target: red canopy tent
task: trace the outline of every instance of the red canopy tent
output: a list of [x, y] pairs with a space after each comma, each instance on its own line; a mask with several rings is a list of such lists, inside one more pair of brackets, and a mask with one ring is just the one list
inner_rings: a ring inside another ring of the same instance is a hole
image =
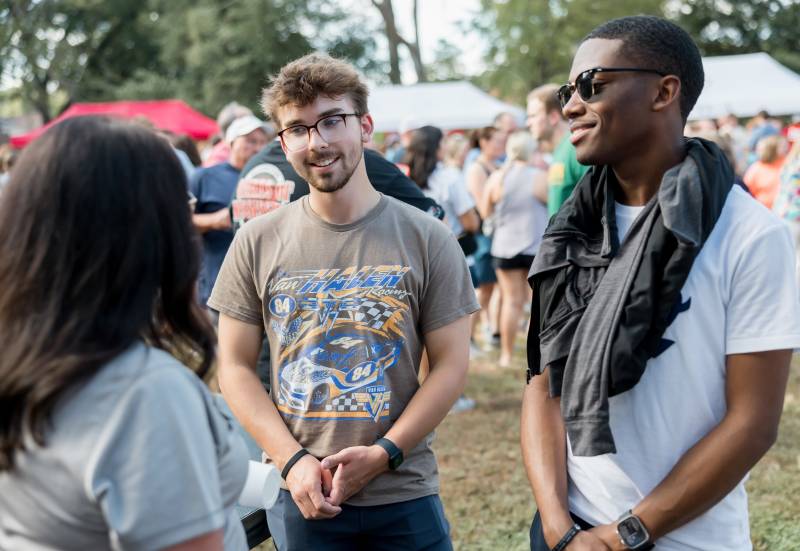
[[214, 120], [193, 109], [181, 100], [154, 100], [150, 101], [123, 101], [100, 103], [77, 103], [72, 105], [58, 117], [45, 125], [26, 134], [11, 137], [11, 146], [20, 149], [36, 138], [53, 125], [65, 119], [77, 116], [98, 114], [116, 116], [127, 118], [142, 116], [148, 119], [158, 128], [180, 134], [185, 134], [196, 140], [205, 140], [218, 131], [218, 126]]

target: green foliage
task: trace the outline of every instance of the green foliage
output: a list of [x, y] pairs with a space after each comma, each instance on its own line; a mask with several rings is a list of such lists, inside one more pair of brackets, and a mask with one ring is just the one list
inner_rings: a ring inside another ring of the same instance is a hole
[[795, 71], [800, 72], [800, 54], [798, 32], [800, 28], [800, 3], [794, 0], [684, 0], [668, 9], [668, 15], [690, 33], [696, 40], [704, 55], [727, 55], [765, 51]]
[[800, 4], [795, 0], [618, 0], [614, 2], [598, 2], [594, 0], [555, 0], [543, 1], [517, 0], [482, 0], [482, 14], [473, 24], [474, 29], [488, 37], [490, 45], [484, 58], [490, 70], [476, 78], [479, 84], [510, 100], [522, 103], [528, 91], [543, 83], [564, 81], [568, 75], [572, 57], [581, 38], [602, 22], [625, 15], [646, 14], [665, 16], [675, 21], [692, 35], [704, 55], [725, 55], [764, 51], [796, 71], [800, 71], [800, 52], [798, 45], [797, 30], [800, 26]]
[[492, 68], [478, 79], [479, 83], [506, 98], [519, 103], [524, 103], [526, 94], [534, 87], [550, 82], [560, 82], [566, 79], [574, 52], [581, 38], [600, 22], [627, 14], [638, 13], [661, 14], [661, 0], [621, 0], [614, 2], [597, 2], [593, 0], [557, 0], [532, 2], [527, 0], [506, 0], [502, 2], [482, 0], [483, 14], [475, 23], [475, 29], [488, 36], [490, 45], [486, 57], [487, 65]]
[[[268, 77], [289, 61], [315, 49], [327, 50], [352, 61], [366, 73], [380, 72], [383, 67], [375, 59], [374, 29], [361, 17], [349, 17], [323, 0], [14, 0], [5, 8], [0, 8], [0, 53], [6, 81], [20, 81], [21, 95], [47, 119], [71, 102], [131, 99], [181, 98], [212, 116], [228, 101], [237, 100], [258, 112], [259, 95]], [[68, 99], [52, 111], [50, 99], [57, 91]]]

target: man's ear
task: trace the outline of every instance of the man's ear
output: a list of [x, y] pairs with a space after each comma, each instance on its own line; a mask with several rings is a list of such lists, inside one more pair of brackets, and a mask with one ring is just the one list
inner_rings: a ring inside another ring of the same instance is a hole
[[374, 122], [370, 114], [366, 112], [366, 114], [360, 116], [360, 121], [362, 137], [362, 143], [368, 143], [371, 139], [372, 135], [374, 131]]
[[657, 91], [652, 103], [652, 107], [653, 111], [662, 111], [674, 105], [679, 108], [679, 101], [681, 90], [681, 83], [679, 78], [674, 75], [668, 75], [661, 78], [658, 85]]

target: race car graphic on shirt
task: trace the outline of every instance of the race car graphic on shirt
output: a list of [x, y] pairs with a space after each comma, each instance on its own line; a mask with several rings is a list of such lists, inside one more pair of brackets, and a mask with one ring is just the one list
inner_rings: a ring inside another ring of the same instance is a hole
[[390, 414], [392, 393], [386, 375], [398, 362], [404, 346], [403, 325], [407, 323], [409, 306], [406, 300], [408, 292], [397, 286], [410, 268], [397, 265], [383, 265], [280, 273], [268, 284], [270, 324], [273, 340], [278, 342], [276, 404], [281, 414], [310, 419], [345, 419], [377, 422]]

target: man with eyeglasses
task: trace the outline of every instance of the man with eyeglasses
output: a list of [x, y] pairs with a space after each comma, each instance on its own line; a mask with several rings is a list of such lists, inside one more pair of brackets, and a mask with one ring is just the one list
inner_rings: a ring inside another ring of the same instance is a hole
[[634, 549], [731, 551], [751, 549], [744, 478], [776, 439], [792, 350], [800, 345], [800, 305], [794, 280], [791, 239], [780, 221], [734, 184], [734, 173], [721, 150], [709, 141], [683, 138], [684, 124], [702, 89], [704, 77], [700, 53], [686, 31], [658, 17], [636, 16], [605, 22], [583, 39], [573, 61], [569, 82], [558, 90], [558, 98], [568, 122], [578, 162], [593, 166], [549, 224], [529, 276], [534, 295], [528, 345], [528, 379], [523, 398], [521, 437], [524, 461], [538, 509], [531, 530], [531, 550], [613, 550]]
[[548, 167], [547, 179], [548, 187], [548, 212], [550, 216], [554, 215], [569, 196], [588, 168], [577, 161], [574, 148], [569, 139], [569, 130], [556, 95], [558, 86], [554, 84], [546, 84], [533, 89], [527, 97], [527, 126], [533, 137], [537, 140], [540, 152], [551, 154]]
[[[246, 223], [236, 235], [208, 304], [219, 313], [219, 381], [230, 408], [284, 476], [286, 487], [267, 514], [270, 531], [278, 550], [336, 549], [452, 549], [448, 526], [438, 494], [437, 466], [431, 447], [433, 432], [463, 390], [468, 363], [469, 315], [478, 308], [465, 261], [457, 242], [444, 224], [423, 212], [377, 192], [371, 184], [365, 168], [364, 147], [372, 135], [373, 123], [367, 107], [367, 89], [352, 66], [323, 54], [310, 54], [285, 66], [264, 93], [264, 107], [278, 127], [281, 146], [294, 170], [309, 184], [309, 195]], [[262, 331], [267, 333], [272, 361], [271, 396], [264, 392], [255, 372]], [[421, 385], [417, 373], [424, 347], [431, 372]]]

